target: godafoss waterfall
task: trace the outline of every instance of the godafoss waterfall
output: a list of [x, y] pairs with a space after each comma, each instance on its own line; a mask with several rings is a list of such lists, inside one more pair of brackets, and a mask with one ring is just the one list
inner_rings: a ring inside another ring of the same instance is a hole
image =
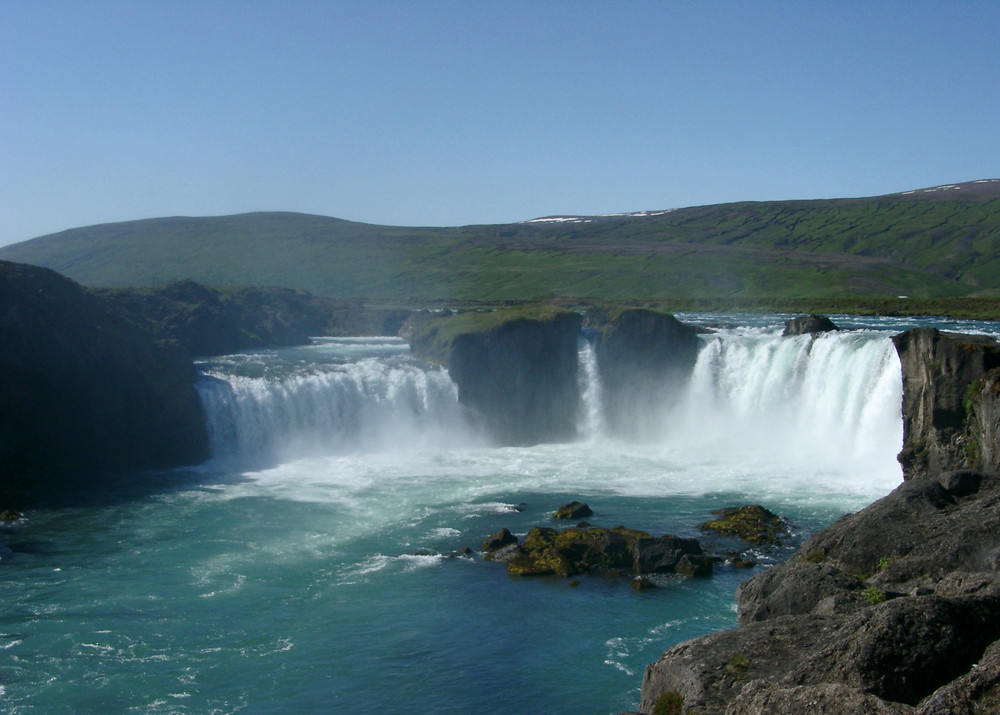
[[[705, 326], [692, 372], [665, 397], [645, 388], [632, 406], [609, 408], [594, 342], [584, 333], [579, 340], [574, 440], [498, 447], [480, 421], [460, 404], [458, 389], [446, 369], [417, 359], [399, 338], [317, 339], [310, 346], [242, 353], [200, 361], [199, 391], [210, 425], [213, 459], [197, 468], [172, 472], [158, 492], [68, 508], [38, 509], [5, 532], [2, 618], [0, 622], [0, 707], [7, 712], [376, 713], [612, 713], [637, 708], [642, 670], [671, 644], [735, 624], [734, 589], [746, 577], [787, 558], [806, 536], [891, 491], [903, 478], [896, 456], [902, 440], [900, 364], [889, 337], [915, 321], [836, 318], [844, 331], [782, 338], [779, 316], [688, 315], [685, 321]], [[739, 551], [756, 565], [748, 570], [720, 560], [709, 577], [658, 576], [655, 589], [633, 590], [627, 578], [510, 577], [503, 564], [482, 559], [484, 538], [504, 527], [520, 537], [536, 525], [553, 526], [552, 512], [571, 499], [590, 504], [593, 524], [698, 538], [711, 554]], [[762, 503], [790, 523], [791, 532], [778, 547], [748, 547], [699, 530], [717, 508]], [[955, 323], [950, 329], [996, 332], [987, 324]]]

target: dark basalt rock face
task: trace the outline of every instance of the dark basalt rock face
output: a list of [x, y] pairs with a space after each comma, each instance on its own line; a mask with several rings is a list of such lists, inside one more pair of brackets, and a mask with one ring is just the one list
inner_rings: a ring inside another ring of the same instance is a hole
[[976, 704], [1000, 701], [1000, 475], [953, 471], [938, 478], [916, 477], [861, 512], [846, 516], [807, 540], [792, 560], [743, 582], [737, 593], [740, 627], [675, 645], [645, 671], [641, 711], [651, 713], [660, 695], [674, 690], [683, 697], [683, 712], [728, 713], [794, 713], [831, 712], [914, 713], [976, 712]]
[[953, 469], [1000, 470], [1000, 377], [1000, 347], [994, 339], [982, 336], [945, 333], [929, 328], [916, 328], [892, 338], [902, 366], [904, 442], [899, 457], [906, 479]]
[[69, 485], [99, 491], [99, 476], [134, 470], [170, 467], [203, 461], [208, 455], [208, 440], [202, 408], [194, 387], [196, 374], [188, 356], [180, 349], [155, 342], [153, 338], [117, 314], [105, 301], [51, 270], [0, 261], [0, 489], [7, 504], [30, 502], [42, 497], [56, 496]]
[[791, 336], [835, 331], [839, 329], [828, 317], [814, 314], [804, 316], [799, 316], [786, 321], [783, 336]]
[[580, 397], [577, 378], [578, 358], [578, 339], [582, 318], [575, 312], [555, 309], [531, 312], [519, 311], [500, 311], [482, 314], [468, 313], [418, 321], [408, 332], [412, 352], [420, 357], [443, 364], [458, 387], [460, 402], [489, 435], [502, 444], [526, 444], [569, 440], [576, 436], [576, 415]]
[[281, 288], [246, 287], [229, 289], [210, 288], [191, 281], [179, 281], [153, 288], [106, 289], [96, 292], [113, 303], [120, 313], [158, 338], [175, 342], [194, 356], [218, 355], [251, 349], [307, 344], [311, 336], [332, 335], [395, 335], [410, 312], [403, 310], [377, 310], [311, 295], [303, 291]]
[[701, 344], [698, 329], [680, 322], [671, 314], [631, 307], [611, 314], [598, 313], [588, 317], [588, 324], [597, 330], [596, 349], [607, 425], [612, 431], [631, 436], [639, 435], [647, 415], [661, 413], [675, 403], [694, 367]]

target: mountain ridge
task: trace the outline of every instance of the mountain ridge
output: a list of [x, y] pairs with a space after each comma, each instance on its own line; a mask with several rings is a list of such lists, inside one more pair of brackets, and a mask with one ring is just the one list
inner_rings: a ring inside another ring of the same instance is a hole
[[228, 216], [151, 218], [71, 229], [0, 248], [0, 259], [50, 267], [88, 286], [156, 285], [185, 278], [209, 285], [284, 286], [331, 297], [410, 302], [522, 300], [544, 296], [618, 300], [626, 299], [806, 297], [911, 295], [917, 297], [1000, 296], [1000, 179], [984, 179], [864, 198], [742, 202], [589, 217], [558, 215], [514, 223], [442, 227], [384, 226], [297, 212], [255, 212]]

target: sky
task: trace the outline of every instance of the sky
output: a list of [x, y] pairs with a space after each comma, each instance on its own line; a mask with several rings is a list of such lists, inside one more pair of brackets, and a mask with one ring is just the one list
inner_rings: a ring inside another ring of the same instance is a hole
[[1000, 2], [778, 1], [745, 2], [536, 0], [365, 1], [4, 0], [0, 13], [0, 246], [79, 226], [162, 216], [207, 216], [271, 210], [307, 212], [378, 224], [445, 226], [513, 222], [557, 214], [600, 214], [740, 201], [868, 196], [1000, 175]]

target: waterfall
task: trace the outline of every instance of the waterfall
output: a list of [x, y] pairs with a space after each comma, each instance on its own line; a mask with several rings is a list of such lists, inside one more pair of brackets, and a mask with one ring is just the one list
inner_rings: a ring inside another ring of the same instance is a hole
[[671, 416], [668, 443], [688, 449], [709, 449], [761, 458], [773, 462], [806, 464], [829, 463], [868, 469], [875, 465], [898, 472], [895, 456], [902, 444], [902, 379], [898, 358], [887, 334], [860, 330], [788, 337], [745, 329], [710, 336], [700, 353], [681, 405]]
[[[467, 435], [455, 386], [443, 369], [426, 366], [400, 354], [406, 349], [401, 340], [390, 344], [396, 350], [385, 353], [386, 342], [364, 346], [370, 350], [358, 352], [359, 342], [329, 341], [310, 353], [302, 354], [303, 349], [285, 350], [286, 361], [277, 369], [252, 369], [231, 363], [204, 365], [198, 389], [207, 414], [214, 457], [226, 457], [264, 455], [284, 458], [320, 454], [408, 449], [454, 441]], [[269, 367], [277, 360], [273, 355], [264, 359]]]
[[583, 439], [592, 440], [601, 435], [604, 429], [603, 398], [595, 346], [591, 336], [585, 334], [580, 336], [578, 353], [580, 405], [577, 421], [577, 432]]
[[[689, 380], [670, 405], [636, 408], [634, 433], [615, 437], [664, 449], [685, 460], [693, 458], [806, 470], [825, 465], [862, 472], [898, 473], [895, 457], [902, 443], [900, 364], [886, 332], [843, 331], [815, 336], [782, 337], [773, 331], [743, 328], [725, 330], [702, 336], [704, 342]], [[477, 443], [459, 405], [457, 389], [446, 371], [411, 358], [405, 343], [397, 339], [321, 341], [315, 346], [220, 358], [200, 365], [203, 377], [198, 387], [208, 418], [215, 457], [286, 458], [354, 452], [400, 452]], [[578, 380], [580, 396], [576, 427], [581, 440], [592, 443], [609, 440], [599, 365], [592, 336], [584, 332], [578, 343]]]

